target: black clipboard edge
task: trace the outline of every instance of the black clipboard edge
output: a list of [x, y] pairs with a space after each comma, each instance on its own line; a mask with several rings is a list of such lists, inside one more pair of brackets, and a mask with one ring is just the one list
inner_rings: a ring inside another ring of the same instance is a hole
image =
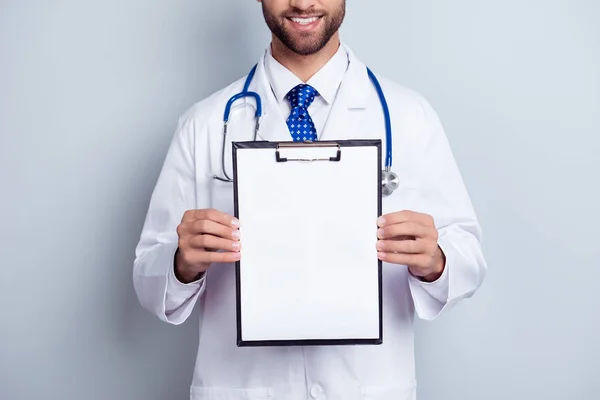
[[282, 340], [260, 341], [243, 341], [238, 338], [237, 345], [239, 347], [277, 347], [284, 346], [288, 347], [305, 346], [346, 346], [369, 345], [380, 345], [384, 342], [381, 338], [377, 339], [328, 339], [318, 340], [320, 339], [312, 340]]
[[[236, 303], [237, 347], [244, 347], [309, 346], [341, 346], [364, 345], [383, 345], [383, 263], [378, 259], [379, 324], [379, 337], [374, 339], [345, 339], [281, 340], [259, 341], [242, 341], [241, 320], [241, 260], [235, 263]], [[289, 144], [294, 142], [266, 141], [233, 141], [232, 146], [232, 157], [234, 196], [234, 217], [239, 219], [238, 185], [237, 160], [237, 150], [242, 149], [276, 149], [282, 143]], [[337, 144], [342, 147], [358, 147], [373, 146], [377, 147], [378, 160], [377, 164], [378, 188], [377, 193], [378, 217], [382, 216], [382, 189], [381, 185], [382, 179], [382, 139], [351, 139], [349, 140], [337, 140], [319, 141], [320, 144]]]

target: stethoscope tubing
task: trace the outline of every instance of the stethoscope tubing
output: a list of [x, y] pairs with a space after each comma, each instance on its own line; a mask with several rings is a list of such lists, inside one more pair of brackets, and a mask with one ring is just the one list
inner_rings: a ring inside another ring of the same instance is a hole
[[[385, 169], [383, 172], [384, 195], [389, 195], [397, 186], [398, 175], [391, 171], [392, 163], [392, 134], [391, 117], [388, 104], [382, 88], [374, 73], [367, 67], [367, 73], [377, 92], [382, 108], [384, 116], [386, 135], [386, 150]], [[255, 115], [256, 123], [254, 135], [254, 140], [256, 140], [259, 129], [259, 122], [262, 115], [262, 100], [259, 94], [253, 91], [249, 91], [249, 87], [255, 75], [258, 65], [257, 63], [249, 73], [244, 85], [243, 90], [229, 99], [224, 110], [223, 125], [223, 142], [222, 167], [225, 178], [214, 176], [215, 179], [225, 182], [234, 182], [227, 173], [225, 167], [225, 150], [227, 131], [227, 127], [231, 113], [231, 109], [234, 103], [243, 98], [250, 97], [254, 98], [256, 105], [256, 110]], [[396, 182], [390, 186], [390, 182]]]

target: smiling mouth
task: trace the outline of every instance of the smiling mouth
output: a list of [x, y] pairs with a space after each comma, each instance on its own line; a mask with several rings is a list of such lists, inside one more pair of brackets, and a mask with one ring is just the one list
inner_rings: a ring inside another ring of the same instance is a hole
[[323, 17], [321, 16], [315, 16], [313, 17], [288, 17], [289, 20], [295, 23], [302, 25], [309, 25], [321, 19]]

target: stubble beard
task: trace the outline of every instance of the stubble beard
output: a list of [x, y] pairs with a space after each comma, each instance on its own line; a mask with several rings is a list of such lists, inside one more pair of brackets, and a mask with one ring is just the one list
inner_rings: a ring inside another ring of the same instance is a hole
[[[324, 15], [325, 25], [319, 32], [313, 33], [297, 33], [289, 32], [285, 26], [286, 20], [285, 16], [277, 16], [270, 13], [266, 8], [263, 1], [262, 6], [263, 14], [267, 25], [273, 34], [291, 51], [296, 54], [303, 56], [307, 56], [317, 53], [324, 48], [339, 29], [345, 17], [345, 0], [341, 7], [333, 14], [328, 14]], [[297, 12], [296, 15], [301, 16], [303, 12]]]

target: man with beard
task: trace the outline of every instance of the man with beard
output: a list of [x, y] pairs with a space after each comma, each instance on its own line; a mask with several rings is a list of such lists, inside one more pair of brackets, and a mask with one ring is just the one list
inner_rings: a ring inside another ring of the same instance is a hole
[[[385, 331], [383, 344], [374, 346], [326, 346], [236, 347], [236, 288], [234, 263], [240, 260], [243, 240], [233, 212], [233, 184], [213, 178], [231, 170], [231, 152], [222, 153], [222, 116], [227, 100], [242, 90], [246, 77], [194, 105], [181, 118], [151, 200], [134, 265], [134, 285], [142, 305], [167, 323], [178, 325], [186, 321], [197, 303], [200, 315], [199, 346], [191, 390], [191, 399], [249, 400], [254, 399], [325, 399], [336, 400], [373, 399], [416, 400], [416, 382], [413, 349], [413, 315], [429, 321], [477, 290], [484, 278], [486, 267], [480, 245], [480, 228], [442, 127], [433, 109], [420, 95], [380, 77], [394, 125], [394, 154], [398, 155], [395, 167], [400, 173], [400, 188], [383, 201], [384, 214], [378, 221], [378, 255], [383, 264], [383, 326]], [[364, 65], [338, 35], [346, 11], [344, 0], [261, 0], [265, 20], [272, 33], [272, 41], [260, 59], [250, 89], [260, 94], [268, 111], [262, 124], [261, 139], [276, 141], [294, 141], [354, 138], [386, 138], [379, 98]], [[231, 117], [228, 140], [248, 140], [253, 125], [247, 123], [254, 114], [242, 111]], [[301, 113], [308, 128], [301, 133], [290, 127]], [[348, 129], [333, 129], [343, 121]]]

